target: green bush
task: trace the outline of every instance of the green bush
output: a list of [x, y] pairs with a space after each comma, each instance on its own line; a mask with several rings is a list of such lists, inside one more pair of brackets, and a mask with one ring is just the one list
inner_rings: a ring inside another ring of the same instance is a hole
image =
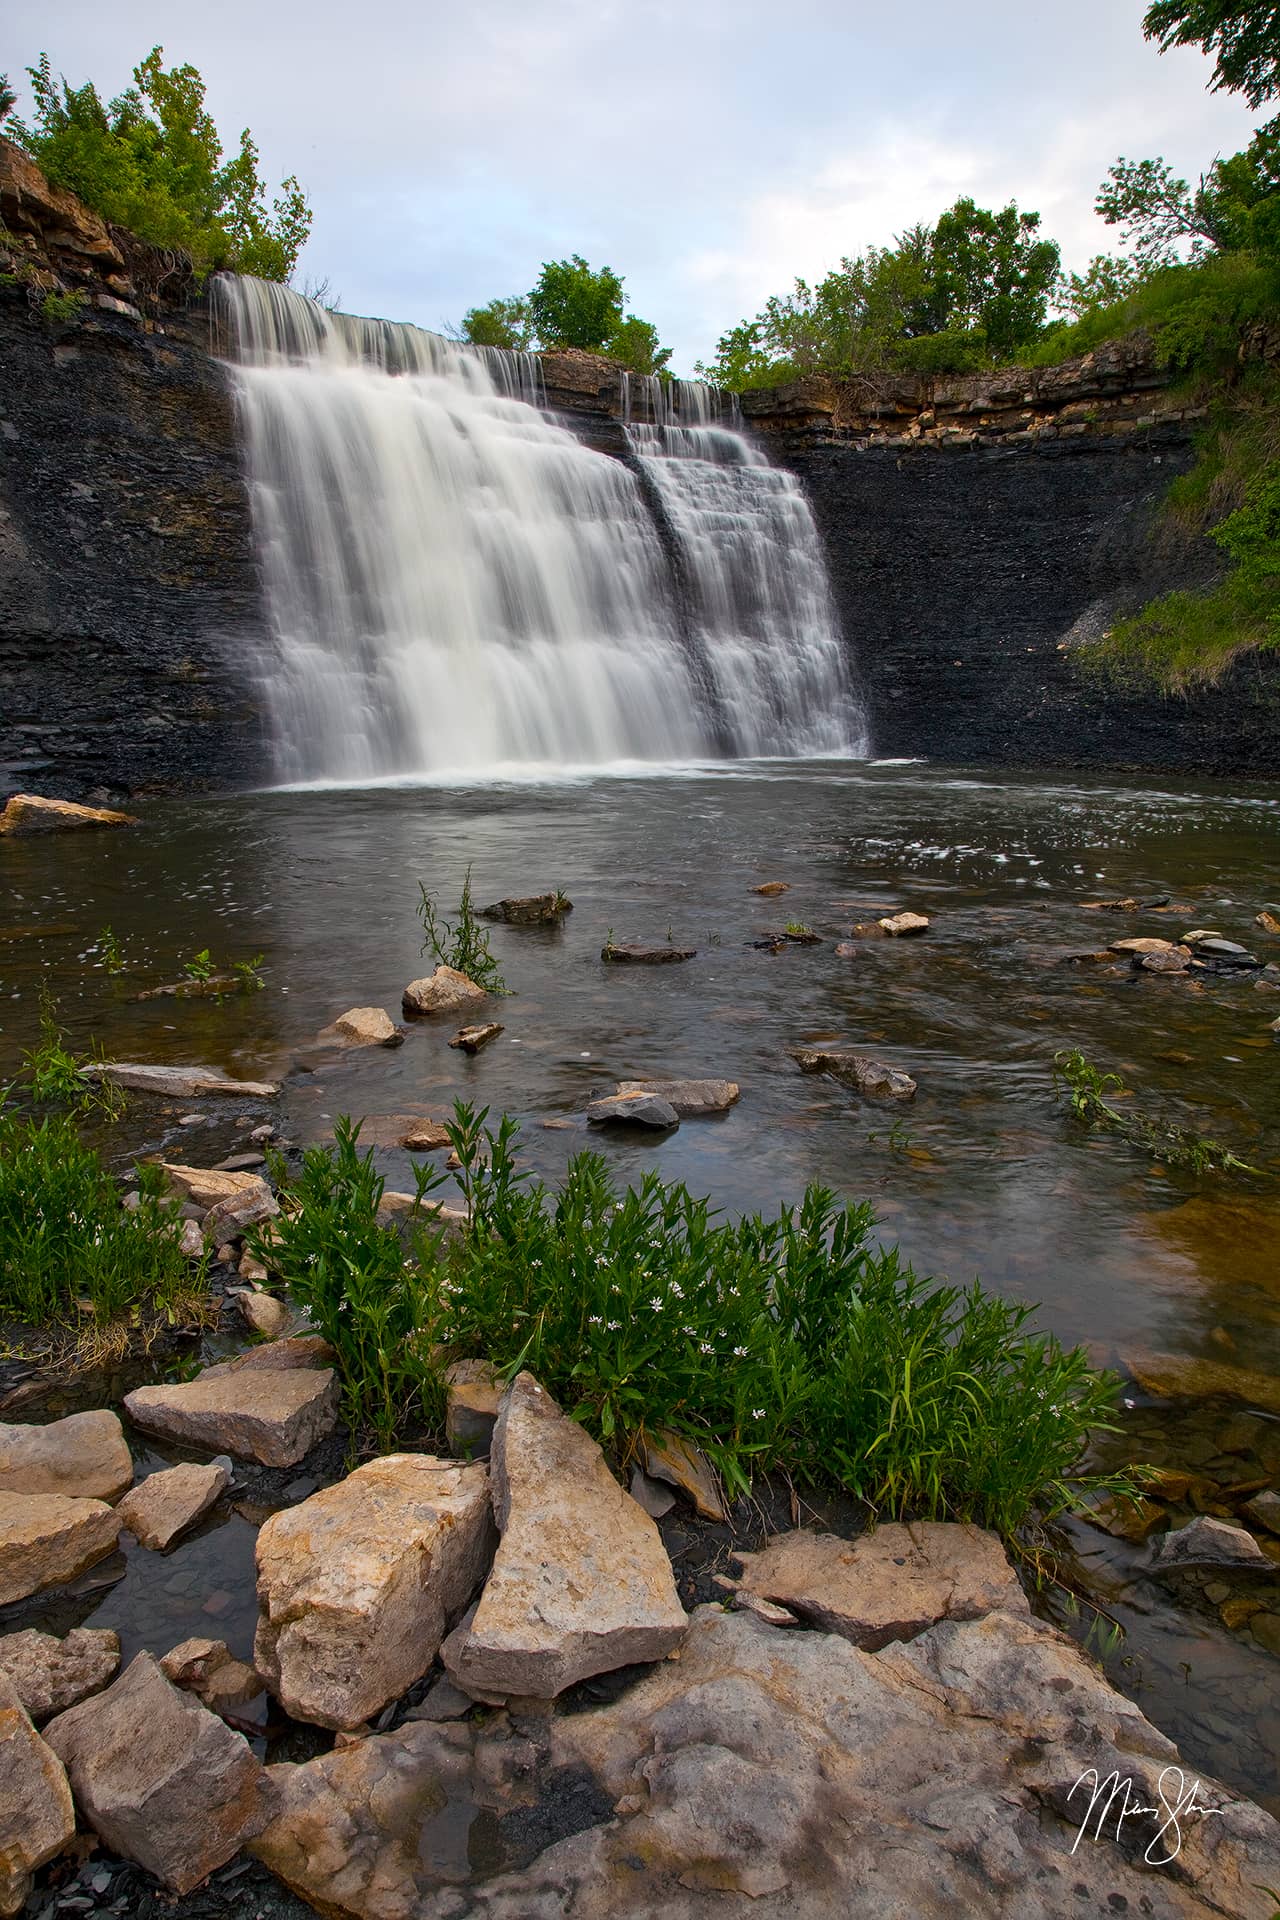
[[82, 1322], [86, 1308], [99, 1328], [133, 1312], [146, 1311], [172, 1317], [205, 1276], [205, 1265], [193, 1263], [179, 1248], [176, 1212], [163, 1200], [163, 1177], [154, 1169], [140, 1168], [141, 1200], [136, 1213], [123, 1210], [119, 1189], [97, 1154], [82, 1144], [70, 1119], [62, 1115], [37, 1122], [0, 1109], [0, 1317], [36, 1324]]
[[1078, 1469], [1088, 1431], [1108, 1423], [1112, 1387], [1089, 1369], [1084, 1354], [1026, 1330], [1031, 1309], [915, 1276], [894, 1251], [873, 1247], [870, 1207], [840, 1204], [818, 1185], [774, 1219], [717, 1220], [708, 1202], [653, 1174], [620, 1194], [599, 1155], [577, 1155], [556, 1191], [517, 1170], [513, 1121], [486, 1130], [483, 1115], [459, 1103], [451, 1130], [472, 1225], [460, 1239], [420, 1230], [408, 1266], [398, 1238], [375, 1222], [381, 1184], [345, 1122], [333, 1150], [311, 1150], [297, 1191], [303, 1210], [278, 1222], [270, 1258], [338, 1350], [351, 1416], [373, 1425], [385, 1446], [406, 1421], [439, 1409], [439, 1368], [447, 1358], [483, 1356], [507, 1376], [524, 1367], [625, 1466], [649, 1435], [669, 1428], [701, 1444], [734, 1494], [747, 1491], [753, 1474], [774, 1469], [858, 1494], [884, 1515], [972, 1519], [1011, 1535], [1037, 1503], [1050, 1513], [1076, 1501], [1093, 1482]]

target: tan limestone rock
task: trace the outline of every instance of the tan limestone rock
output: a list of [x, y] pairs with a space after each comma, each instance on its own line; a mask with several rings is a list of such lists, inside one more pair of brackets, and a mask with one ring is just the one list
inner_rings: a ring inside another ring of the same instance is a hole
[[114, 1501], [133, 1482], [133, 1461], [118, 1417], [108, 1410], [99, 1410], [70, 1415], [44, 1425], [0, 1425], [0, 1491], [34, 1494], [59, 1493], [78, 1498]]
[[45, 1738], [66, 1767], [77, 1804], [91, 1826], [113, 1851], [144, 1866], [175, 1893], [187, 1893], [266, 1825], [275, 1808], [267, 1774], [242, 1738], [188, 1694], [171, 1684], [153, 1657], [142, 1652], [107, 1691], [57, 1717], [45, 1728]]
[[0, 1637], [0, 1677], [12, 1687], [26, 1713], [37, 1723], [64, 1710], [106, 1687], [118, 1670], [120, 1654], [119, 1635], [108, 1629], [74, 1628], [63, 1639], [32, 1629]]
[[491, 1022], [486, 1024], [465, 1026], [449, 1042], [449, 1046], [453, 1049], [462, 1051], [474, 1056], [505, 1030], [501, 1023]]
[[411, 1120], [400, 1135], [399, 1144], [408, 1151], [425, 1152], [447, 1147], [451, 1144], [449, 1133], [443, 1123], [424, 1118]]
[[141, 825], [137, 817], [115, 810], [90, 807], [28, 794], [14, 794], [0, 813], [0, 835], [21, 836], [73, 829], [125, 827]]
[[724, 1521], [726, 1513], [716, 1476], [704, 1453], [695, 1443], [673, 1432], [664, 1432], [647, 1438], [644, 1448], [644, 1468], [649, 1477], [664, 1481], [685, 1494], [700, 1515], [714, 1521]]
[[[248, 1326], [268, 1339], [273, 1340], [283, 1337], [294, 1322], [294, 1316], [286, 1302], [271, 1293], [253, 1288], [237, 1295], [237, 1305], [242, 1317]], [[249, 1277], [244, 1270], [249, 1263], [242, 1259], [239, 1270], [242, 1277]]]
[[885, 933], [894, 937], [913, 936], [922, 934], [928, 931], [930, 924], [929, 917], [907, 911], [881, 918], [878, 924]]
[[18, 1915], [31, 1890], [34, 1871], [61, 1852], [75, 1836], [75, 1818], [72, 1796], [63, 1767], [48, 1745], [36, 1732], [16, 1692], [0, 1670], [0, 1916]]
[[728, 1110], [741, 1097], [738, 1083], [721, 1079], [692, 1079], [668, 1081], [622, 1081], [615, 1090], [618, 1096], [646, 1093], [665, 1101], [680, 1117], [701, 1115]]
[[446, 1397], [445, 1430], [451, 1452], [470, 1457], [484, 1457], [489, 1454], [493, 1430], [506, 1386], [490, 1363], [478, 1359], [464, 1359], [451, 1364], [445, 1369]]
[[204, 1240], [215, 1247], [241, 1239], [249, 1229], [279, 1215], [279, 1204], [266, 1182], [258, 1179], [255, 1187], [228, 1195], [209, 1209], [201, 1223]]
[[403, 1044], [404, 1035], [381, 1007], [355, 1007], [341, 1015], [318, 1035], [321, 1041], [329, 1040], [346, 1047], [364, 1047], [375, 1046], [393, 1048]]
[[278, 1083], [235, 1080], [217, 1069], [121, 1062], [94, 1063], [88, 1065], [82, 1070], [87, 1078], [104, 1080], [126, 1089], [180, 1099], [211, 1095], [251, 1099], [276, 1097], [281, 1090]]
[[230, 1484], [230, 1476], [224, 1465], [184, 1463], [149, 1475], [128, 1493], [116, 1509], [119, 1519], [144, 1548], [162, 1551], [206, 1513]]
[[193, 1638], [179, 1644], [161, 1659], [160, 1665], [167, 1678], [176, 1685], [193, 1693], [214, 1712], [225, 1714], [263, 1694], [264, 1684], [254, 1667], [234, 1657], [224, 1641], [201, 1638]]
[[121, 1527], [116, 1513], [107, 1503], [93, 1499], [78, 1499], [59, 1494], [31, 1494], [0, 1492], [0, 1606], [51, 1586], [65, 1584], [115, 1550]]
[[662, 1659], [680, 1644], [686, 1625], [666, 1551], [653, 1521], [614, 1480], [597, 1445], [576, 1422], [568, 1419], [528, 1373], [521, 1373], [507, 1391], [494, 1433], [491, 1456], [494, 1505], [502, 1537], [488, 1582], [470, 1624], [455, 1631], [442, 1650], [446, 1670], [462, 1689], [483, 1696], [552, 1698], [580, 1679], [632, 1663]]
[[[186, 1445], [222, 1452], [270, 1466], [293, 1466], [336, 1425], [339, 1394], [337, 1378], [331, 1369], [299, 1362], [282, 1351], [296, 1343], [278, 1340], [232, 1362], [208, 1368], [189, 1383], [138, 1388], [125, 1397], [124, 1406], [129, 1418], [140, 1428]], [[258, 1357], [279, 1356], [280, 1364], [243, 1364]]]
[[909, 1525], [886, 1523], [853, 1541], [799, 1530], [775, 1537], [761, 1552], [736, 1555], [744, 1569], [740, 1586], [870, 1651], [911, 1638], [941, 1619], [977, 1619], [991, 1612], [1026, 1613], [1028, 1604], [998, 1537], [973, 1526], [929, 1522]]
[[1124, 1368], [1144, 1391], [1158, 1398], [1201, 1400], [1213, 1397], [1231, 1398], [1280, 1416], [1280, 1377], [1219, 1361], [1185, 1355], [1130, 1350], [1121, 1357]]
[[198, 1207], [208, 1210], [230, 1198], [271, 1191], [260, 1175], [247, 1171], [232, 1171], [191, 1167], [178, 1163], [160, 1163], [159, 1170], [163, 1173], [170, 1188]]
[[442, 964], [436, 968], [433, 974], [409, 983], [404, 990], [402, 1002], [405, 1015], [424, 1015], [445, 1012], [465, 1011], [479, 1005], [487, 996], [485, 991], [463, 974]]
[[771, 881], [754, 886], [751, 890], [756, 894], [768, 897], [778, 896], [790, 889], [791, 883], [779, 881]]
[[428, 1671], [451, 1619], [461, 1611], [488, 1568], [495, 1544], [486, 1468], [423, 1455], [402, 1454], [370, 1461], [346, 1479], [271, 1517], [262, 1528], [257, 1542], [258, 1594], [262, 1612], [255, 1644], [255, 1664], [287, 1710], [297, 1718], [333, 1728], [356, 1728]]

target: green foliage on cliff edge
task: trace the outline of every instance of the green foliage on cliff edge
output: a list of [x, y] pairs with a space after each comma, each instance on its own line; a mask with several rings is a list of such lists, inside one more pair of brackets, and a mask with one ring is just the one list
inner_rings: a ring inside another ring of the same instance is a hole
[[543, 263], [538, 280], [527, 295], [497, 298], [464, 314], [460, 335], [472, 344], [517, 350], [575, 348], [604, 354], [639, 375], [662, 373], [671, 357], [671, 351], [660, 346], [657, 328], [625, 310], [627, 303], [623, 278], [607, 266], [595, 270], [577, 253], [568, 259]]
[[295, 176], [288, 176], [270, 206], [258, 168], [258, 152], [249, 129], [243, 130], [236, 154], [225, 157], [217, 128], [205, 105], [205, 84], [191, 64], [164, 69], [162, 47], [155, 47], [133, 71], [134, 85], [104, 105], [92, 80], [77, 88], [53, 74], [47, 53], [28, 71], [36, 106], [31, 124], [9, 116], [4, 130], [36, 160], [51, 182], [70, 189], [102, 217], [158, 247], [187, 253], [199, 271], [226, 267], [280, 282], [288, 279], [311, 227], [312, 212]]

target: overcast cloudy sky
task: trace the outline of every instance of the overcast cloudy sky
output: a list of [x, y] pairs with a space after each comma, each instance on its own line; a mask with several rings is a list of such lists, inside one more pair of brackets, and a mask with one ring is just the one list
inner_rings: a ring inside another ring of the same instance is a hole
[[192, 61], [207, 79], [209, 103], [229, 145], [251, 125], [272, 178], [296, 170], [315, 206], [315, 227], [299, 272], [330, 279], [347, 309], [440, 327], [491, 296], [527, 290], [543, 260], [577, 251], [624, 274], [633, 310], [656, 323], [681, 372], [769, 294], [940, 211], [959, 194], [1037, 209], [1073, 266], [1115, 241], [1092, 213], [1093, 192], [1114, 157], [1163, 154], [1188, 176], [1247, 140], [1251, 119], [1234, 97], [1207, 93], [1208, 63], [1194, 50], [1160, 56], [1140, 33], [1145, 0], [1073, 0], [1068, 8], [1011, 0], [686, 0], [637, 6], [614, 0], [383, 1], [366, 9], [347, 0], [199, 0], [7, 0], [0, 64], [16, 75], [44, 49], [73, 82], [92, 76], [106, 95], [128, 84], [131, 66], [159, 41], [169, 62]]

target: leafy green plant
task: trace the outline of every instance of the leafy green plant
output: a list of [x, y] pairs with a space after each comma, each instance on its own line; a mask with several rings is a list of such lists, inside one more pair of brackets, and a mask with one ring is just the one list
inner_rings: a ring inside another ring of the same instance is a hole
[[424, 955], [430, 953], [437, 966], [442, 965], [461, 973], [487, 992], [501, 994], [507, 990], [497, 962], [490, 951], [488, 930], [477, 919], [473, 905], [471, 869], [467, 868], [456, 923], [437, 916], [435, 896], [420, 881], [418, 915], [424, 937], [419, 951]]
[[22, 1056], [30, 1097], [37, 1105], [64, 1108], [82, 1114], [97, 1113], [110, 1120], [118, 1119], [128, 1103], [124, 1091], [108, 1081], [91, 1078], [85, 1070], [91, 1062], [78, 1060], [68, 1048], [57, 1022], [55, 1006], [46, 988], [41, 991], [39, 1020], [40, 1038], [36, 1045], [24, 1051]]
[[109, 975], [115, 977], [125, 970], [126, 963], [120, 943], [109, 924], [102, 928], [97, 937], [96, 946], [102, 957], [102, 964]]
[[64, 324], [76, 318], [84, 308], [87, 296], [81, 289], [63, 292], [53, 291], [46, 294], [42, 300], [40, 310], [44, 319], [51, 324]]
[[184, 974], [187, 979], [203, 982], [212, 979], [216, 972], [216, 964], [213, 959], [210, 948], [205, 948], [192, 954], [185, 963]]
[[265, 957], [261, 952], [249, 959], [232, 962], [232, 970], [239, 978], [242, 992], [253, 992], [262, 990], [266, 985], [261, 972]]
[[1078, 1050], [1063, 1050], [1054, 1055], [1054, 1084], [1064, 1091], [1074, 1117], [1085, 1123], [1113, 1131], [1165, 1163], [1186, 1167], [1198, 1174], [1213, 1170], [1261, 1175], [1265, 1172], [1241, 1160], [1223, 1144], [1164, 1120], [1156, 1120], [1138, 1110], [1120, 1111], [1109, 1103], [1106, 1096], [1124, 1085], [1118, 1074], [1102, 1072]]
[[123, 1210], [117, 1185], [97, 1154], [81, 1143], [72, 1120], [64, 1115], [33, 1121], [0, 1108], [0, 1315], [34, 1324], [76, 1322], [87, 1312], [100, 1328], [126, 1314], [148, 1311], [169, 1318], [186, 1317], [186, 1303], [205, 1278], [205, 1262], [194, 1263], [180, 1250], [178, 1213], [163, 1195], [163, 1176], [155, 1169], [140, 1169], [139, 1203], [135, 1212]]

